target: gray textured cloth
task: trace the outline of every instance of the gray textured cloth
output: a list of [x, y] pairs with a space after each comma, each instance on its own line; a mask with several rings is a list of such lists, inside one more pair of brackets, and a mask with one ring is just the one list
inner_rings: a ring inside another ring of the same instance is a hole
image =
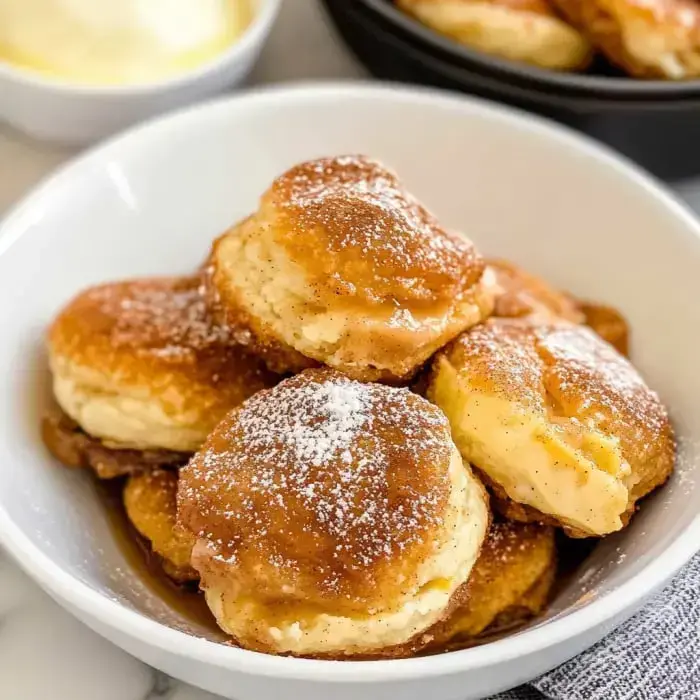
[[493, 700], [546, 700], [546, 696], [543, 695], [533, 687], [528, 685], [505, 692], [490, 699]]
[[700, 553], [678, 576], [640, 612], [595, 646], [528, 685], [502, 694], [491, 700], [700, 700]]

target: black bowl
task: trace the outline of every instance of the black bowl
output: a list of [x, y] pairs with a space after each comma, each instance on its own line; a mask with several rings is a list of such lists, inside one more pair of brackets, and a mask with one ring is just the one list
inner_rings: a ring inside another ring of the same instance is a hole
[[586, 73], [558, 72], [496, 57], [469, 48], [429, 28], [396, 7], [393, 0], [353, 0], [357, 4], [390, 24], [397, 33], [403, 33], [413, 43], [422, 43], [432, 51], [443, 54], [446, 60], [468, 67], [497, 73], [510, 81], [526, 81], [557, 92], [572, 92], [600, 98], [609, 97], [616, 99], [665, 99], [691, 95], [700, 96], [700, 80], [677, 81], [669, 80], [642, 80], [629, 77], [600, 57]]
[[[700, 81], [677, 83], [638, 81], [627, 78], [555, 73], [497, 59], [469, 50], [434, 33], [405, 16], [383, 0], [322, 0], [340, 35], [363, 64], [376, 76], [385, 79], [426, 84], [461, 91], [514, 105], [563, 122], [611, 145], [662, 177], [677, 180], [700, 173]], [[610, 81], [605, 91], [597, 90], [595, 84]], [[435, 46], [412, 33], [429, 35]], [[385, 12], [378, 12], [370, 4], [390, 8]], [[554, 87], [558, 82], [566, 82], [566, 86]], [[394, 22], [394, 13], [402, 19]], [[405, 23], [413, 29], [406, 32]]]

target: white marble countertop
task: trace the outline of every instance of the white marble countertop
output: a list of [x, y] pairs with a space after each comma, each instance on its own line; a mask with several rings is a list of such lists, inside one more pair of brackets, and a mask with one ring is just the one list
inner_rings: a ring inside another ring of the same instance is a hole
[[[0, 698], [7, 700], [145, 700], [153, 698], [172, 700], [216, 700], [214, 696], [172, 680], [125, 654], [87, 629], [57, 606], [0, 553]], [[315, 0], [285, 0], [282, 12], [252, 78], [255, 84], [306, 79], [349, 79], [366, 77], [366, 73], [347, 53], [327, 26]], [[0, 124], [0, 214], [50, 171], [73, 155], [76, 151], [34, 142]], [[700, 178], [693, 182], [684, 183], [679, 190], [683, 196], [700, 210]]]

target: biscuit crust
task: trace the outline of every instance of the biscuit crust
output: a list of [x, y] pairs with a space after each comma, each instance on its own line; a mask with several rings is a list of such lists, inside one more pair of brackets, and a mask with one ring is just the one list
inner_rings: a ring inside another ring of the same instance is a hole
[[631, 332], [628, 323], [620, 311], [613, 307], [592, 302], [579, 302], [579, 307], [585, 318], [584, 323], [604, 340], [614, 347], [622, 356], [629, 357], [630, 351], [630, 338]]
[[565, 291], [557, 290], [541, 278], [527, 272], [522, 268], [508, 261], [500, 259], [488, 260], [488, 273], [493, 275], [495, 280], [495, 303], [493, 315], [500, 318], [523, 319], [530, 323], [538, 321], [549, 322], [562, 320], [577, 324], [585, 324], [604, 340], [610, 344], [625, 357], [629, 357], [630, 333], [629, 326], [622, 313], [613, 307], [589, 301], [581, 301]]
[[193, 452], [224, 414], [256, 391], [273, 385], [279, 379], [237, 342], [237, 331], [214, 322], [206, 306], [199, 277], [146, 279], [100, 285], [83, 292], [64, 308], [52, 325], [48, 335], [49, 357], [54, 379], [54, 392], [62, 409], [90, 435], [99, 439], [108, 447], [143, 449], [165, 449], [184, 452]]

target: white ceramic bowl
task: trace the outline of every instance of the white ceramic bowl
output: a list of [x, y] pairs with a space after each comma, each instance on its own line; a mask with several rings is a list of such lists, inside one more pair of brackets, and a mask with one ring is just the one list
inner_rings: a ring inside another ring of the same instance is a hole
[[[354, 85], [271, 90], [204, 105], [148, 124], [82, 157], [49, 180], [9, 215], [0, 231], [0, 296], [3, 300], [0, 367], [0, 540], [42, 587], [89, 626], [139, 658], [183, 680], [238, 700], [272, 700], [279, 697], [349, 700], [469, 700], [526, 681], [591, 645], [636, 609], [688, 559], [700, 543], [699, 503], [700, 377], [696, 363], [700, 333], [700, 230], [692, 216], [653, 180], [600, 147], [561, 128], [503, 108], [435, 92]], [[518, 634], [481, 647], [432, 657], [393, 661], [343, 663], [273, 657], [216, 644], [209, 631], [190, 622], [148, 589], [118, 547], [89, 474], [60, 468], [43, 450], [36, 427], [50, 392], [41, 336], [53, 315], [78, 289], [101, 281], [139, 275], [189, 272], [199, 264], [213, 237], [254, 208], [259, 195], [277, 173], [304, 158], [358, 151], [377, 156], [396, 168], [408, 184], [449, 225], [467, 232], [484, 252], [510, 258], [578, 294], [611, 302], [624, 310], [634, 327], [634, 354], [637, 365], [672, 408], [681, 442], [681, 473], [646, 504], [627, 530], [602, 542], [581, 570], [581, 577], [561, 591], [545, 618]]]
[[85, 86], [65, 81], [54, 80], [0, 61], [0, 118], [35, 138], [74, 145], [91, 143], [153, 116], [216, 94], [225, 89], [242, 83], [250, 72], [269, 34], [281, 5], [281, 0], [252, 0], [254, 17], [244, 34], [225, 51], [209, 62], [169, 79], [144, 84], [119, 86]]

